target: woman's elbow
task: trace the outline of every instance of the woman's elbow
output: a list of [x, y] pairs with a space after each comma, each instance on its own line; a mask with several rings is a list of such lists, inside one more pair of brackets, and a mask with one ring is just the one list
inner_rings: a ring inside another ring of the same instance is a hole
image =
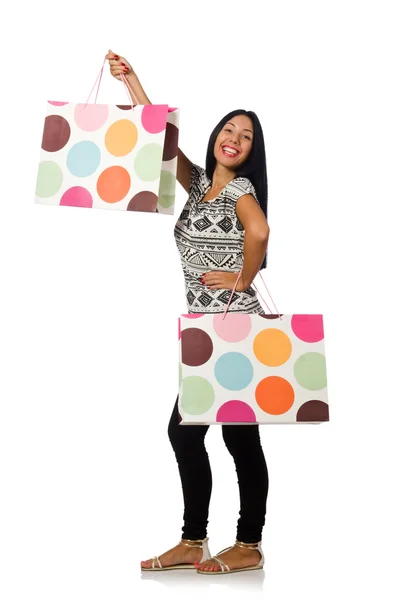
[[264, 241], [268, 242], [270, 232], [270, 228], [268, 227], [267, 226], [264, 232]]
[[258, 229], [253, 232], [253, 236], [257, 239], [257, 241], [262, 243], [265, 244], [267, 243], [269, 238], [270, 229], [271, 228], [267, 227], [266, 228], [262, 228]]

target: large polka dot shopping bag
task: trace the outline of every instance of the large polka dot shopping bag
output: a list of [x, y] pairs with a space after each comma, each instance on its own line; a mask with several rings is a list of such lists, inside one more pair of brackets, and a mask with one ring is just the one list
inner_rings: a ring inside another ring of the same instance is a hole
[[[123, 105], [96, 104], [96, 97], [94, 104], [49, 101], [44, 126], [35, 197], [35, 202], [48, 205], [154, 212], [173, 215], [174, 211], [179, 127], [179, 110], [165, 105], [134, 105], [129, 98], [129, 104]], [[135, 98], [126, 78], [122, 76], [126, 89]], [[104, 65], [93, 87], [98, 83], [97, 96]]]
[[233, 296], [233, 289], [225, 312], [213, 314], [183, 314], [179, 320], [179, 391], [178, 408], [182, 425], [197, 424], [226, 424], [321, 423], [329, 420], [323, 318], [322, 314], [264, 314], [235, 314], [227, 312]]

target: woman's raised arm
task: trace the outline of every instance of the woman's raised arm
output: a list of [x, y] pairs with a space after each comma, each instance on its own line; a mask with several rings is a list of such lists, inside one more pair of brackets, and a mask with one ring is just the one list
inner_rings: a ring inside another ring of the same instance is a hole
[[[137, 75], [128, 61], [123, 57], [109, 50], [109, 51], [106, 57], [109, 63], [112, 76], [121, 81], [121, 74], [124, 74], [129, 84], [138, 103], [139, 104], [152, 104], [145, 92], [141, 84]], [[189, 191], [190, 177], [192, 163], [178, 147], [177, 180], [187, 192]]]

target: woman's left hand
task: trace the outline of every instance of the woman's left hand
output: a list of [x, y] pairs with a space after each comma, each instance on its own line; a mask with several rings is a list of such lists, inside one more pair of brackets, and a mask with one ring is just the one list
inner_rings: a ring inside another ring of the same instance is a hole
[[[210, 271], [210, 272], [203, 274], [202, 283], [210, 289], [228, 289], [232, 290], [236, 282], [239, 273], [235, 273], [219, 271]], [[243, 286], [242, 278], [241, 277], [236, 287], [236, 291], [241, 292], [248, 288]]]

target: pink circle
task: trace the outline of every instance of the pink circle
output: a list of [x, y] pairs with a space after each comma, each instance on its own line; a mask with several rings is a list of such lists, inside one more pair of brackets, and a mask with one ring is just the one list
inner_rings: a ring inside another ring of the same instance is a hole
[[315, 315], [308, 315], [294, 314], [291, 319], [291, 327], [295, 335], [304, 342], [317, 342], [324, 339], [323, 315], [319, 314]]
[[223, 340], [229, 342], [239, 342], [245, 339], [250, 333], [252, 326], [251, 318], [249, 314], [230, 314], [223, 318], [223, 313], [217, 313], [213, 319], [213, 327], [218, 336]]
[[69, 103], [67, 102], [50, 101], [47, 102], [50, 104], [56, 106], [63, 106], [65, 105]]
[[191, 319], [198, 318], [204, 316], [204, 314], [202, 313], [197, 314], [193, 313], [194, 314], [190, 313], [186, 314], [181, 315], [188, 318], [193, 318]]
[[181, 336], [181, 320], [179, 316], [178, 321], [178, 340], [180, 340]]
[[256, 422], [256, 416], [253, 410], [249, 405], [242, 401], [238, 400], [230, 400], [225, 403], [221, 406], [217, 412], [216, 419], [217, 422], [222, 422], [226, 423], [235, 422]]
[[60, 201], [60, 206], [72, 206], [77, 207], [92, 208], [93, 204], [93, 200], [91, 195], [89, 191], [85, 188], [80, 186], [76, 186], [68, 189], [63, 195]]
[[79, 128], [85, 131], [93, 131], [98, 129], [103, 126], [107, 119], [109, 114], [109, 110], [108, 105], [94, 104], [78, 104], [75, 109], [74, 118], [75, 116], [75, 121]]
[[176, 108], [174, 108], [168, 107], [168, 112], [173, 112], [178, 109]]
[[159, 133], [166, 128], [168, 112], [168, 105], [145, 105], [142, 111], [141, 121], [144, 128], [147, 132], [152, 134]]

